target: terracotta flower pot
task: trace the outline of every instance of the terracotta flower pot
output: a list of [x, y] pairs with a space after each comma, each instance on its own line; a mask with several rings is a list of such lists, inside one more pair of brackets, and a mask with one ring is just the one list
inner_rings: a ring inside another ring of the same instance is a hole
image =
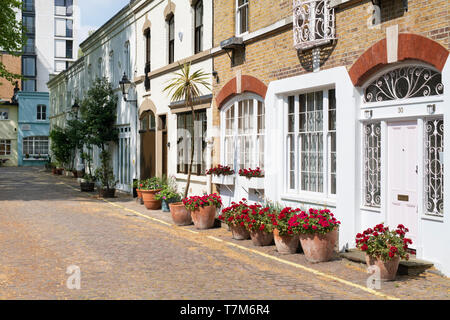
[[326, 234], [300, 234], [299, 236], [301, 245], [306, 258], [308, 261], [316, 263], [317, 262], [323, 262], [331, 260], [334, 254], [334, 251], [338, 235], [338, 231], [339, 230], [335, 229]]
[[375, 266], [379, 268], [381, 281], [391, 281], [395, 280], [400, 260], [401, 259], [397, 256], [393, 258], [393, 259], [389, 261], [385, 261], [385, 262], [380, 259], [379, 258], [370, 256], [366, 254], [366, 262], [368, 267], [373, 266]]
[[204, 206], [206, 207], [201, 207], [191, 212], [192, 219], [196, 228], [199, 229], [208, 229], [213, 227], [215, 222], [216, 208], [215, 206]]
[[141, 204], [143, 204], [142, 195], [142, 193], [140, 189], [136, 189], [137, 195], [137, 202]]
[[251, 239], [254, 246], [267, 246], [272, 245], [274, 239], [273, 234], [274, 233], [266, 233], [268, 232], [257, 230], [259, 231], [250, 231]]
[[299, 239], [298, 235], [280, 235], [278, 229], [274, 229], [273, 233], [274, 237], [275, 244], [278, 252], [281, 254], [292, 254], [296, 253], [299, 246]]
[[184, 226], [192, 224], [192, 220], [191, 213], [189, 210], [188, 211], [182, 202], [178, 202], [176, 203], [170, 203], [169, 206], [173, 222], [177, 225], [180, 226]]
[[161, 191], [161, 189], [157, 189], [153, 190], [141, 190], [142, 196], [143, 201], [146, 208], [150, 210], [159, 210], [161, 207], [161, 200], [156, 200], [155, 198], [155, 194]]
[[236, 240], [245, 240], [250, 239], [250, 233], [244, 226], [238, 225], [231, 225], [229, 226], [232, 232], [232, 238]]

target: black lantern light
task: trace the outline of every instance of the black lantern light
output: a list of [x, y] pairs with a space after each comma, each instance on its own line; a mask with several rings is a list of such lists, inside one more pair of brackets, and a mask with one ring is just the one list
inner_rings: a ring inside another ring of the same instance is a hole
[[131, 82], [130, 81], [127, 77], [126, 73], [124, 72], [122, 79], [119, 83], [122, 90], [123, 97], [124, 101], [129, 101], [127, 100], [128, 92], [131, 86]]

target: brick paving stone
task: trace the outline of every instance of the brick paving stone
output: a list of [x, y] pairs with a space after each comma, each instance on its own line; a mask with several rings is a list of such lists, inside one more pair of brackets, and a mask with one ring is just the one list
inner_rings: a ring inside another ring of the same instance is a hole
[[[147, 210], [128, 195], [120, 193], [117, 198], [106, 201], [99, 199], [95, 193], [81, 193], [75, 179], [53, 175], [37, 168], [0, 168], [0, 299], [293, 299], [297, 300], [318, 299], [380, 299], [385, 298], [362, 289], [366, 284], [367, 274], [363, 265], [339, 259], [324, 263], [314, 264], [307, 262], [302, 254], [288, 255], [279, 255], [273, 246], [258, 248], [252, 246], [250, 241], [231, 240], [231, 234], [225, 227], [199, 231], [192, 226], [178, 227], [173, 225], [169, 213]], [[381, 293], [403, 299], [449, 299], [450, 279], [427, 272], [417, 276], [399, 276], [397, 281], [382, 284]], [[69, 290], [66, 285], [67, 278], [66, 269], [73, 264], [81, 268], [81, 290]], [[355, 287], [332, 280], [288, 264], [289, 262], [362, 286]], [[236, 244], [244, 248], [235, 247], [230, 244]]]

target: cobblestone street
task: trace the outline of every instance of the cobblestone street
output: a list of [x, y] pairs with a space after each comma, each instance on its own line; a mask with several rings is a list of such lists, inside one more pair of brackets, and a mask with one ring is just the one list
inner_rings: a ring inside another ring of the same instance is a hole
[[[253, 247], [250, 241], [233, 241], [227, 228], [217, 228], [198, 232], [193, 226], [179, 227], [172, 224], [170, 214], [157, 211], [149, 211], [125, 194], [111, 200], [98, 199], [97, 194], [81, 193], [75, 179], [53, 175], [40, 169], [32, 168], [0, 168], [0, 299], [297, 299], [449, 299], [450, 279], [426, 271], [418, 276], [399, 276], [397, 281], [382, 284], [381, 290], [371, 290], [366, 287], [367, 274], [364, 265], [338, 259], [327, 263], [313, 264], [307, 263], [302, 254], [283, 256], [277, 253], [274, 246], [259, 248]], [[65, 284], [69, 276], [66, 271], [73, 264], [81, 269], [81, 290], [69, 290]]]

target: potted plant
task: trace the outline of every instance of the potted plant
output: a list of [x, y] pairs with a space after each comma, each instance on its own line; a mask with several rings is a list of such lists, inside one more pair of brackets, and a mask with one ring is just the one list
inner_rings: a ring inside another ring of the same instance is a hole
[[400, 259], [409, 259], [409, 255], [407, 252], [409, 244], [412, 244], [412, 240], [405, 237], [406, 233], [410, 230], [400, 223], [396, 230], [389, 230], [389, 227], [385, 227], [384, 224], [377, 224], [374, 228], [370, 228], [356, 235], [356, 242], [357, 248], [366, 253], [366, 262], [368, 266], [377, 266], [380, 271], [380, 276], [382, 281], [390, 281], [394, 280], [399, 266]]
[[250, 189], [264, 189], [264, 174], [262, 170], [258, 167], [255, 168], [257, 169], [240, 169], [239, 172], [239, 176], [246, 178], [240, 180], [241, 184], [241, 185], [245, 186]]
[[169, 186], [166, 186], [159, 192], [155, 194], [155, 199], [157, 200], [161, 200], [162, 206], [162, 211], [165, 212], [170, 212], [169, 204], [179, 202], [181, 201], [182, 197], [178, 192]]
[[293, 232], [289, 227], [289, 220], [296, 214], [302, 210], [300, 209], [293, 209], [289, 207], [284, 208], [280, 210], [278, 204], [271, 210], [276, 214], [272, 220], [274, 239], [277, 250], [280, 254], [293, 254], [297, 252], [299, 245], [299, 239], [298, 235]]
[[206, 174], [208, 175], [212, 175], [212, 183], [216, 184], [227, 185], [234, 185], [234, 170], [233, 170], [228, 166], [223, 166], [219, 164], [219, 165], [208, 170], [207, 170]]
[[251, 220], [249, 214], [250, 210], [245, 198], [238, 203], [232, 202], [230, 207], [224, 208], [219, 218], [221, 221], [227, 224], [232, 232], [233, 239], [240, 240], [245, 240], [250, 239], [250, 233], [246, 227], [246, 223], [249, 223]]
[[260, 204], [249, 205], [249, 213], [250, 221], [246, 222], [245, 223], [247, 230], [249, 230], [251, 238], [253, 245], [258, 246], [267, 246], [273, 244], [273, 229], [272, 220], [275, 215], [271, 212], [269, 207], [262, 208]]
[[138, 203], [143, 204], [141, 188], [143, 187], [143, 182], [145, 181], [139, 180], [134, 180], [133, 183], [133, 188], [135, 188], [137, 194], [137, 198], [136, 200]]
[[153, 178], [146, 179], [142, 185], [141, 189], [140, 189], [145, 207], [150, 210], [157, 210], [161, 208], [161, 200], [155, 199], [155, 195], [159, 192], [165, 187], [162, 182], [160, 178], [156, 177], [151, 177]]
[[216, 213], [216, 209], [221, 207], [222, 205], [221, 197], [215, 193], [207, 195], [201, 196], [194, 196], [187, 198], [183, 199], [183, 203], [187, 209], [191, 212], [192, 219], [196, 228], [199, 229], [207, 229], [213, 227], [214, 225]]
[[80, 181], [80, 186], [81, 192], [93, 192], [95, 188], [95, 181], [96, 181], [95, 177], [90, 174], [84, 174]]
[[299, 233], [300, 242], [306, 259], [311, 262], [323, 262], [331, 260], [334, 254], [334, 249], [336, 245], [338, 236], [338, 227], [340, 223], [328, 209], [319, 210], [310, 208], [307, 214], [303, 210], [299, 214], [295, 214], [288, 222], [290, 229], [295, 233]]

